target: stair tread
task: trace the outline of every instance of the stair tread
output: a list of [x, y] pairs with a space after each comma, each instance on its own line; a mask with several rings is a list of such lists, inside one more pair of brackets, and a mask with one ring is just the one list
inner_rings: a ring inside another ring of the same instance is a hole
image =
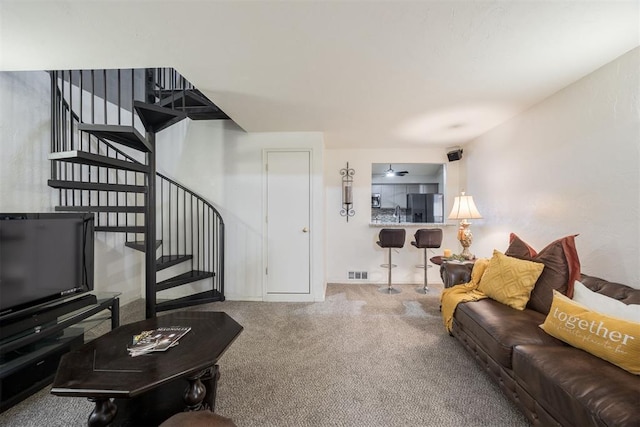
[[212, 277], [214, 277], [214, 273], [210, 272], [195, 270], [194, 270], [175, 276], [157, 283], [157, 291], [165, 290], [182, 285], [193, 282]]
[[[146, 251], [146, 243], [143, 239], [139, 241], [129, 241], [125, 242], [125, 246], [129, 247], [130, 248], [144, 252]], [[162, 241], [160, 240], [156, 240], [156, 249], [157, 249], [162, 245]]]
[[183, 273], [161, 282], [159, 283], [166, 282], [187, 278], [204, 277], [213, 277], [215, 273], [204, 271], [196, 270], [192, 270], [185, 273]]
[[149, 104], [135, 100], [134, 106], [143, 124], [148, 131], [156, 132], [156, 133], [182, 120], [187, 117], [185, 113], [180, 111], [154, 104]]
[[147, 191], [146, 187], [139, 185], [117, 184], [100, 183], [60, 180], [48, 180], [48, 185], [53, 188], [64, 189], [92, 190], [103, 191], [131, 192], [138, 193], [146, 193]]
[[192, 259], [192, 255], [164, 255], [156, 260], [156, 266], [158, 271], [169, 267]]
[[69, 212], [104, 212], [127, 213], [145, 213], [145, 206], [56, 206], [54, 211]]
[[134, 126], [127, 125], [91, 124], [83, 123], [77, 126], [80, 131], [84, 131], [103, 139], [118, 143], [143, 152], [149, 152], [153, 151], [152, 147], [143, 135], [141, 135]]
[[96, 226], [94, 231], [115, 232], [138, 233], [146, 233], [146, 226]]
[[231, 119], [225, 113], [220, 110], [215, 110], [203, 111], [205, 110], [197, 111], [191, 111], [187, 110], [187, 115], [190, 119], [195, 120], [226, 120]]
[[118, 169], [147, 173], [149, 168], [143, 164], [126, 161], [79, 150], [72, 150], [70, 151], [58, 152], [49, 154], [49, 160], [53, 160], [97, 166], [108, 167]]
[[224, 301], [225, 299], [223, 295], [217, 290], [209, 290], [173, 300], [166, 300], [156, 303], [156, 311], [163, 311], [170, 310], [206, 303]]

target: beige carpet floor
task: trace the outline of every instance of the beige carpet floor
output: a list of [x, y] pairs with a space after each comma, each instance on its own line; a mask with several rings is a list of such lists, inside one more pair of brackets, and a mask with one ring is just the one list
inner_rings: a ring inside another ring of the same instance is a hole
[[[330, 284], [324, 303], [277, 303], [229, 301], [190, 308], [194, 310], [225, 311], [245, 328], [220, 361], [220, 377], [216, 412], [233, 419], [238, 426], [527, 426], [528, 422], [491, 381], [459, 343], [444, 331], [439, 311], [440, 287], [434, 286], [428, 295], [417, 294], [413, 285], [400, 285], [400, 295], [379, 294], [377, 285]], [[46, 388], [0, 415], [0, 426], [83, 426], [93, 405], [82, 398], [66, 398], [51, 396]], [[144, 308], [140, 301], [122, 308], [122, 324], [141, 319]]]

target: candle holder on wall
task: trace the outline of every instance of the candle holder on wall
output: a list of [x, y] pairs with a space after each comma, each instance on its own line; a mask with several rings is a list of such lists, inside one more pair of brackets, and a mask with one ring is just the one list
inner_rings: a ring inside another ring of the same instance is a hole
[[346, 217], [348, 223], [349, 217], [355, 216], [355, 212], [353, 208], [353, 192], [352, 194], [353, 175], [355, 174], [355, 170], [349, 167], [348, 161], [346, 167], [340, 170], [340, 174], [342, 177], [342, 186], [341, 184], [342, 192], [342, 208], [340, 211], [340, 215]]

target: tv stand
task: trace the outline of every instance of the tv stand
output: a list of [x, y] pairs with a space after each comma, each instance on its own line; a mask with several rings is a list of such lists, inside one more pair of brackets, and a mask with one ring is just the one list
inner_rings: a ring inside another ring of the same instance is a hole
[[4, 316], [0, 318], [0, 340], [14, 336], [27, 331], [35, 333], [39, 333], [48, 324], [56, 321], [58, 317], [79, 309], [96, 304], [98, 298], [93, 294], [85, 293], [78, 296], [53, 302], [28, 311], [15, 313], [15, 315]]
[[[8, 335], [5, 331], [0, 339], [0, 413], [4, 411], [40, 389], [52, 381], [57, 369], [58, 363], [62, 355], [82, 345], [85, 340], [85, 333], [109, 319], [99, 313], [110, 310], [111, 330], [119, 326], [119, 293], [91, 293], [78, 298], [74, 298], [45, 305], [35, 314], [40, 321], [37, 325], [29, 325], [27, 329], [17, 327], [18, 332]], [[30, 314], [26, 320], [32, 323], [34, 314]]]

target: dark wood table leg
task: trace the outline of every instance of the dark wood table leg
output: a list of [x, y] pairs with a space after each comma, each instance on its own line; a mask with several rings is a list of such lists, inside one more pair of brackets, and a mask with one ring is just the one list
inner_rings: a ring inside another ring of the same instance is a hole
[[207, 374], [202, 377], [202, 382], [206, 385], [207, 389], [207, 394], [205, 398], [205, 401], [209, 407], [210, 412], [215, 412], [215, 403], [217, 391], [217, 383], [220, 377], [219, 366], [216, 364], [209, 369]]
[[90, 398], [87, 400], [94, 402], [96, 406], [95, 407], [89, 416], [88, 421], [88, 427], [103, 427], [108, 426], [115, 417], [117, 413], [117, 407], [111, 399], [107, 398]]
[[183, 398], [186, 405], [185, 411], [211, 410], [213, 412], [215, 408], [215, 399], [217, 387], [217, 381], [219, 377], [219, 369], [217, 364], [200, 372], [196, 375], [187, 378], [189, 384], [184, 394]]
[[208, 409], [203, 402], [207, 393], [206, 387], [202, 382], [201, 378], [209, 371], [206, 369], [193, 376], [187, 377], [189, 384], [184, 393], [183, 399], [186, 406], [186, 411], [196, 411], [206, 409]]

